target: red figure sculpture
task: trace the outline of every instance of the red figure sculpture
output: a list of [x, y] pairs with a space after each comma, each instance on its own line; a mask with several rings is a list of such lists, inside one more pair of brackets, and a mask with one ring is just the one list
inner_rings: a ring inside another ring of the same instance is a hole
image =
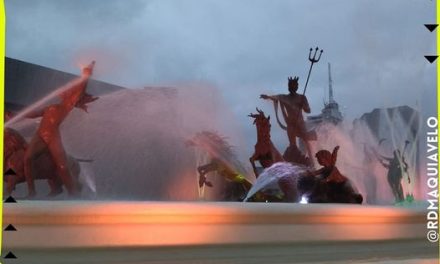
[[337, 153], [339, 149], [339, 146], [336, 146], [331, 154], [328, 150], [321, 150], [316, 153], [316, 157], [319, 164], [324, 167], [320, 169], [310, 173], [310, 176], [314, 176], [321, 175], [322, 179], [327, 182], [340, 183], [345, 183], [348, 179], [340, 173], [335, 164], [337, 159]]
[[[6, 195], [11, 195], [17, 184], [22, 183], [26, 181], [24, 174], [24, 158], [28, 145], [24, 138], [23, 138], [19, 132], [11, 128], [6, 127], [4, 133], [4, 178], [6, 189]], [[62, 183], [57, 174], [55, 166], [48, 150], [46, 150], [38, 156], [32, 169], [36, 179], [47, 179], [50, 189], [49, 197], [56, 196], [62, 192]], [[74, 178], [77, 179], [80, 172], [79, 162], [75, 159], [71, 157], [68, 157], [68, 168]], [[12, 118], [12, 113], [7, 111], [5, 114], [5, 122]]]
[[255, 161], [259, 161], [262, 167], [266, 168], [270, 167], [273, 163], [284, 161], [284, 160], [281, 154], [276, 148], [271, 140], [270, 131], [271, 127], [270, 120], [270, 116], [266, 117], [263, 111], [262, 111], [257, 108], [257, 114], [251, 114], [247, 116], [254, 118], [254, 123], [257, 129], [257, 142], [255, 145], [255, 149], [254, 154], [250, 157], [250, 161], [254, 172], [256, 177], [258, 177], [258, 173], [255, 165]]
[[24, 171], [28, 187], [28, 196], [32, 197], [36, 195], [35, 187], [34, 183], [33, 166], [38, 156], [48, 150], [51, 158], [55, 165], [57, 174], [71, 196], [79, 195], [80, 187], [79, 183], [76, 179], [72, 178], [68, 169], [66, 155], [62, 143], [59, 128], [61, 124], [75, 106], [87, 112], [87, 104], [98, 99], [86, 93], [87, 82], [93, 71], [94, 61], [91, 64], [83, 69], [80, 82], [60, 95], [61, 99], [60, 103], [51, 105], [38, 112], [36, 112], [28, 116], [32, 118], [42, 116], [41, 122], [36, 134], [32, 139], [25, 154], [25, 162]]
[[[308, 132], [306, 129], [305, 123], [302, 112], [309, 113], [311, 112], [306, 96], [297, 93], [298, 87], [298, 77], [293, 78], [289, 77], [288, 80], [288, 86], [289, 94], [269, 95], [261, 94], [260, 98], [274, 101], [274, 105], [277, 122], [281, 128], [287, 131], [287, 133], [290, 145], [286, 150], [284, 154], [284, 158], [286, 161], [305, 164], [314, 162], [311, 160], [306, 160], [297, 146], [297, 138], [300, 138], [306, 146], [309, 157], [311, 157], [311, 148], [308, 141], [316, 140], [316, 134], [313, 132]], [[278, 106], [279, 106], [286, 125], [281, 123], [278, 114]]]
[[[298, 87], [298, 77], [293, 78], [289, 77], [288, 82], [289, 94], [271, 95], [273, 96], [262, 94], [259, 98], [266, 99], [271, 99], [274, 103], [276, 116], [280, 127], [287, 131], [288, 136], [290, 145], [297, 145], [296, 138], [298, 137], [305, 141], [310, 140], [311, 135], [306, 131], [305, 124], [302, 112], [310, 113], [310, 108], [306, 97], [303, 95], [297, 93]], [[286, 125], [283, 125], [280, 121], [278, 117], [278, 105], [280, 105], [282, 115], [283, 115]]]

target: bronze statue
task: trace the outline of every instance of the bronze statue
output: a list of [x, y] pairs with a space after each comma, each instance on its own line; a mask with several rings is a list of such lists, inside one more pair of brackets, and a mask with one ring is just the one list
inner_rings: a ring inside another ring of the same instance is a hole
[[[284, 159], [287, 161], [294, 162], [307, 165], [311, 160], [304, 157], [297, 146], [297, 138], [300, 138], [305, 144], [310, 155], [310, 147], [308, 141], [316, 139], [316, 134], [312, 132], [311, 133], [306, 130], [305, 121], [301, 112], [310, 113], [310, 107], [306, 96], [297, 93], [298, 87], [298, 77], [293, 78], [289, 76], [288, 83], [289, 94], [269, 95], [262, 94], [259, 98], [273, 100], [277, 121], [281, 128], [287, 131], [289, 142], [289, 146], [284, 154]], [[279, 107], [283, 116], [286, 125], [282, 124], [278, 115], [278, 107]]]
[[[404, 200], [404, 196], [402, 184], [401, 182], [403, 177], [402, 172], [403, 171], [407, 172], [408, 166], [400, 152], [400, 150], [393, 150], [393, 158], [381, 156], [379, 160], [384, 167], [388, 169], [387, 176], [387, 180], [397, 203]], [[408, 182], [410, 182], [410, 178], [408, 176]]]
[[[310, 108], [306, 96], [297, 93], [298, 87], [298, 77], [293, 78], [289, 76], [288, 81], [288, 86], [289, 94], [269, 95], [262, 94], [259, 98], [273, 100], [277, 121], [281, 128], [287, 131], [289, 141], [290, 145], [297, 145], [296, 139], [297, 137], [301, 138], [305, 140], [308, 138], [304, 120], [302, 112], [310, 113]], [[279, 106], [284, 119], [286, 125], [282, 124], [279, 119], [278, 114], [278, 106]]]
[[[298, 77], [288, 77], [288, 84], [289, 94], [270, 95], [262, 94], [259, 98], [273, 100], [276, 117], [278, 123], [281, 128], [287, 131], [289, 142], [290, 143], [283, 156], [286, 161], [307, 165], [313, 165], [313, 159], [311, 159], [312, 153], [309, 141], [312, 140], [316, 140], [316, 133], [307, 131], [302, 113], [303, 111], [310, 114], [310, 108], [305, 94], [314, 63], [317, 63], [320, 59], [323, 52], [322, 48], [318, 56], [317, 56], [319, 48], [317, 46], [312, 57], [313, 48], [310, 48], [309, 55], [309, 61], [311, 62], [307, 78], [302, 95], [297, 93], [298, 87]], [[308, 157], [304, 156], [297, 146], [297, 137], [301, 139], [307, 148]], [[281, 123], [278, 114], [278, 107], [279, 105], [286, 125]]]

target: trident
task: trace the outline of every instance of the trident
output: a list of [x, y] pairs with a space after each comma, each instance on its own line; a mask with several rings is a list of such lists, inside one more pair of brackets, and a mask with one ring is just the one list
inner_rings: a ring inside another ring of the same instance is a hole
[[[321, 48], [318, 58], [316, 58], [317, 53], [319, 49], [317, 46], [314, 53], [312, 58], [312, 53], [313, 49], [311, 48], [310, 47], [309, 56], [309, 60], [311, 63], [307, 78], [306, 83], [304, 89], [303, 95], [305, 95], [307, 87], [311, 73], [312, 68], [314, 63], [317, 63], [320, 59], [323, 52], [323, 51]], [[311, 147], [308, 141], [304, 139], [303, 139], [306, 145], [306, 147], [309, 157], [313, 157], [312, 156], [311, 149]], [[302, 114], [301, 106], [300, 111], [298, 111], [298, 115], [296, 117], [296, 122]], [[314, 165], [313, 159], [311, 158], [311, 163], [313, 167]]]
[[309, 56], [309, 60], [311, 63], [310, 68], [308, 74], [308, 75], [304, 89], [303, 95], [305, 95], [307, 87], [311, 73], [312, 68], [314, 63], [317, 63], [320, 59], [323, 52], [322, 48], [318, 57], [317, 59], [316, 57], [317, 53], [319, 49], [320, 48], [316, 47], [315, 50], [313, 57], [312, 56], [311, 57], [313, 48], [310, 48]]

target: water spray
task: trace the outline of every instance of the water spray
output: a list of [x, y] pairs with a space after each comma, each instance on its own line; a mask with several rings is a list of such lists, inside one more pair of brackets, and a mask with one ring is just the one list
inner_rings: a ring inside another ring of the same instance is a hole
[[92, 74], [94, 65], [95, 65], [95, 61], [92, 61], [91, 64], [83, 68], [82, 69], [82, 75], [48, 94], [36, 102], [27, 107], [21, 111], [16, 115], [9, 120], [4, 124], [5, 127], [9, 127], [13, 124], [25, 118], [35, 112], [39, 111], [46, 104], [51, 100], [61, 95], [69, 90], [85, 81], [87, 81]]

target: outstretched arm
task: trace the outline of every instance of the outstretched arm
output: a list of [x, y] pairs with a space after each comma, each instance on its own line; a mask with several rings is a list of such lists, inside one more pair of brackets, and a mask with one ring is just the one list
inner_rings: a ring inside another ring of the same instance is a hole
[[410, 177], [408, 172], [408, 168], [409, 166], [405, 160], [405, 158], [406, 157], [402, 156], [402, 160], [403, 168], [404, 171], [407, 175], [408, 183], [410, 184], [411, 182]]
[[408, 165], [406, 161], [405, 160], [404, 156], [402, 156], [402, 160], [401, 158], [402, 162], [404, 171], [407, 171], [409, 166]]
[[261, 94], [260, 97], [262, 99], [275, 101], [279, 99], [276, 98], [276, 96], [270, 96], [265, 94]]
[[93, 69], [95, 63], [93, 60], [93, 62], [82, 70], [82, 74], [81, 78], [78, 83], [74, 84], [71, 88], [62, 94], [61, 95], [62, 101], [61, 105], [62, 104], [67, 111], [71, 111], [82, 99], [85, 94], [89, 77], [92, 75]]
[[340, 147], [338, 146], [337, 146], [333, 149], [332, 154], [332, 164], [334, 165], [336, 164], [338, 151]]
[[311, 111], [308, 101], [306, 96], [303, 96], [302, 102], [302, 106], [305, 113], [310, 113]]
[[389, 164], [385, 163], [383, 160], [379, 159], [378, 159], [382, 166], [388, 169], [389, 168], [390, 168]]
[[325, 172], [325, 168], [323, 166], [323, 168], [313, 171], [307, 171], [305, 174], [305, 176], [317, 176], [323, 174]]

